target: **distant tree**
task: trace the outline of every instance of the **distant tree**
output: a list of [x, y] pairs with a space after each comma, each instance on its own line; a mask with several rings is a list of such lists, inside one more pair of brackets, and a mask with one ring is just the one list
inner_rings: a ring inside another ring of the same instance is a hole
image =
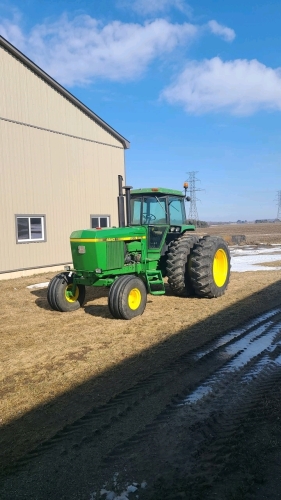
[[205, 228], [203, 227], [209, 227], [209, 226], [208, 222], [204, 221], [200, 221], [200, 220], [196, 222], [197, 227]]

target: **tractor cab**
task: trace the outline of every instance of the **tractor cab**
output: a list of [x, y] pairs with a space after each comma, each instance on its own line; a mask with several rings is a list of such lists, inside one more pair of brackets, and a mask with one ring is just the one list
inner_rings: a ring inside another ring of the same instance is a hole
[[182, 192], [175, 190], [160, 188], [145, 188], [141, 189], [130, 190], [130, 226], [136, 226], [143, 225], [148, 226], [148, 245], [150, 249], [159, 249], [163, 246], [164, 240], [168, 241], [172, 240], [186, 230], [195, 230], [194, 226], [186, 225], [186, 217], [184, 200], [185, 196]]
[[148, 225], [152, 224], [163, 225], [168, 225], [172, 227], [177, 226], [181, 226], [186, 223], [186, 219], [184, 201], [184, 195], [179, 191], [163, 189], [164, 188], [152, 188], [148, 189], [131, 190], [131, 225]]

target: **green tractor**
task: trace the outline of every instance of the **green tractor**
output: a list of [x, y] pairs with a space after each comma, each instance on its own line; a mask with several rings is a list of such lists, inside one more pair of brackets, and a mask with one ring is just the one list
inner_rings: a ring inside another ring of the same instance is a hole
[[[186, 223], [185, 200], [189, 200], [186, 194], [188, 184], [184, 184], [185, 192], [161, 188], [152, 188], [131, 190], [130, 186], [122, 186], [123, 177], [119, 176], [119, 186], [118, 207], [119, 227], [86, 229], [75, 231], [71, 234], [70, 239], [73, 262], [73, 268], [66, 266], [65, 271], [57, 275], [50, 281], [47, 294], [49, 305], [55, 310], [63, 312], [74, 311], [83, 305], [85, 298], [85, 286], [110, 287], [108, 299], [109, 310], [114, 318], [128, 320], [142, 314], [146, 306], [147, 294], [160, 295], [165, 294], [165, 286], [163, 278], [167, 277], [169, 287], [176, 296], [195, 296], [209, 298], [218, 297], [224, 294], [229, 281], [230, 267], [230, 254], [226, 243], [221, 238], [207, 236], [200, 238], [195, 233], [195, 226]], [[124, 206], [126, 200], [126, 212]]]

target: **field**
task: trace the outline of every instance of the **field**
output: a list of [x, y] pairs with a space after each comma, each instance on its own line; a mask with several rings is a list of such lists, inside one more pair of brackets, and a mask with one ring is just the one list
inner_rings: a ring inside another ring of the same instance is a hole
[[206, 228], [198, 228], [197, 231], [200, 234], [220, 235], [230, 242], [231, 242], [231, 235], [246, 235], [246, 244], [276, 244], [280, 243], [281, 227], [281, 222], [279, 223], [267, 223], [245, 224], [246, 223], [238, 224], [229, 224], [213, 226]]
[[[1, 282], [2, 290], [2, 299], [0, 315], [1, 335], [1, 431], [0, 435], [1, 463], [5, 467], [94, 408], [102, 405], [119, 393], [160, 370], [174, 359], [226, 331], [280, 304], [281, 288], [281, 271], [233, 273], [226, 295], [218, 299], [177, 298], [172, 296], [167, 285], [167, 294], [163, 296], [149, 296], [145, 313], [131, 321], [119, 321], [112, 318], [107, 307], [107, 291], [102, 289], [87, 290], [87, 299], [84, 307], [73, 313], [60, 313], [51, 310], [46, 300], [47, 288], [27, 289], [28, 285], [49, 281], [53, 277], [50, 273]], [[209, 234], [217, 234], [224, 237], [235, 234], [244, 234], [250, 244], [264, 244], [281, 243], [281, 224], [257, 224], [256, 225], [218, 226], [207, 229]]]

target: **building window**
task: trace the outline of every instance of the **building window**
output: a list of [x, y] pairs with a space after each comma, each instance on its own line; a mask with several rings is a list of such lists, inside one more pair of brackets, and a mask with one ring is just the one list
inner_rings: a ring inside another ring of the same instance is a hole
[[110, 227], [110, 216], [108, 215], [91, 215], [91, 228], [102, 227], [100, 228]]
[[37, 242], [42, 241], [46, 241], [45, 220], [45, 216], [39, 215], [16, 215], [16, 233], [17, 243]]

